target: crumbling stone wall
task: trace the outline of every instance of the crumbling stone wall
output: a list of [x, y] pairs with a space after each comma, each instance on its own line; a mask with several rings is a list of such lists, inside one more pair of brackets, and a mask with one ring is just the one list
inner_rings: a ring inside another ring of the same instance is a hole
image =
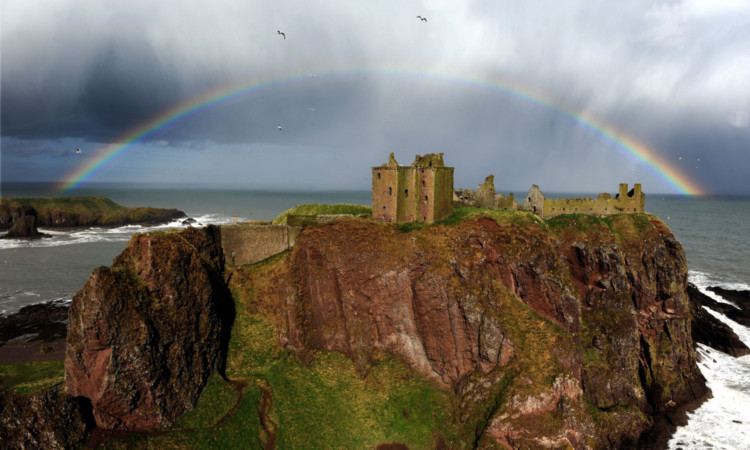
[[495, 208], [495, 198], [494, 175], [490, 175], [486, 177], [484, 184], [479, 185], [476, 194], [476, 202], [478, 207], [485, 208]]
[[226, 263], [234, 265], [252, 264], [263, 260], [281, 252], [292, 248], [301, 228], [282, 225], [265, 225], [238, 224], [221, 226], [221, 243]]
[[411, 166], [399, 166], [391, 152], [388, 164], [372, 168], [373, 175], [372, 190], [373, 220], [388, 222], [425, 222], [430, 223], [451, 215], [453, 204], [453, 168], [444, 166], [442, 154], [417, 155]]
[[641, 184], [635, 184], [632, 190], [628, 191], [628, 185], [624, 183], [619, 185], [619, 193], [613, 198], [610, 194], [604, 193], [599, 195], [596, 199], [588, 198], [560, 199], [546, 199], [537, 185], [533, 185], [524, 201], [523, 208], [535, 212], [544, 218], [549, 218], [564, 214], [582, 214], [602, 216], [624, 213], [644, 213], [645, 195], [641, 192]]

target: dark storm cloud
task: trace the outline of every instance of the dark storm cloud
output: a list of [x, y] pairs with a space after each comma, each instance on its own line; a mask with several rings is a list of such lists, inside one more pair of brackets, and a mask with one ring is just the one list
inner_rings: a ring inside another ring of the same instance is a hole
[[[72, 139], [100, 147], [173, 105], [218, 87], [308, 76], [303, 82], [256, 92], [244, 99], [188, 118], [151, 138], [166, 143], [145, 146], [149, 151], [194, 158], [184, 163], [204, 167], [207, 179], [231, 170], [220, 161], [239, 163], [245, 150], [256, 165], [260, 147], [293, 153], [298, 164], [314, 165], [326, 155], [337, 155], [342, 160], [358, 157], [362, 165], [377, 164], [392, 150], [403, 156], [441, 150], [453, 158], [461, 184], [470, 187], [492, 170], [502, 185], [515, 188], [544, 180], [560, 190], [591, 189], [633, 176], [670, 190], [638, 163], [553, 111], [493, 91], [471, 88], [454, 81], [359, 73], [330, 77], [325, 73], [342, 69], [371, 69], [446, 74], [487, 80], [539, 94], [543, 99], [576, 115], [588, 116], [647, 143], [668, 161], [708, 151], [714, 160], [682, 169], [714, 191], [749, 191], [736, 168], [745, 164], [750, 131], [750, 7], [743, 1], [684, 0], [661, 5], [645, 0], [628, 2], [572, 0], [517, 2], [449, 2], [444, 0], [361, 2], [279, 0], [271, 3], [56, 0], [43, 3], [9, 0], [1, 3], [1, 98], [3, 155], [36, 157], [60, 151], [53, 140]], [[225, 159], [204, 159], [219, 146], [232, 154]], [[336, 177], [331, 166], [321, 163], [322, 176]], [[3, 172], [12, 170], [13, 158], [5, 158]], [[586, 176], [568, 176], [585, 166]], [[417, 14], [429, 17], [426, 23], [415, 19]]]

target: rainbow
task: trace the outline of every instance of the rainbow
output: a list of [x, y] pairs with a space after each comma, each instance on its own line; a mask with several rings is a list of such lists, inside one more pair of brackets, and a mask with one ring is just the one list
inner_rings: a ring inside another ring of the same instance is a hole
[[354, 76], [392, 76], [419, 79], [426, 77], [452, 83], [458, 83], [482, 90], [487, 90], [552, 111], [604, 141], [610, 146], [642, 163], [679, 194], [702, 195], [707, 193], [696, 181], [692, 180], [646, 145], [618, 130], [582, 113], [575, 113], [571, 110], [558, 105], [540, 92], [535, 92], [526, 87], [505, 82], [501, 83], [481, 79], [434, 72], [390, 70], [339, 70], [316, 74], [313, 78], [309, 75], [279, 79], [236, 84], [217, 88], [172, 106], [123, 134], [112, 143], [103, 147], [96, 152], [96, 156], [67, 175], [58, 185], [59, 190], [68, 191], [79, 187], [141, 143], [155, 137], [177, 124], [206, 111], [239, 101], [261, 92], [314, 82], [318, 79], [344, 78]]

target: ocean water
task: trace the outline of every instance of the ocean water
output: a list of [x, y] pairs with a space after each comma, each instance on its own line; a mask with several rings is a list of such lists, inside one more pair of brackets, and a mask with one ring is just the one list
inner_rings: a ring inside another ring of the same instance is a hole
[[[99, 265], [110, 265], [133, 233], [158, 229], [185, 227], [178, 221], [168, 224], [151, 227], [132, 226], [113, 228], [94, 228], [74, 230], [40, 230], [54, 236], [36, 241], [0, 240], [0, 314], [14, 312], [24, 305], [54, 300], [69, 301], [84, 284], [91, 271]], [[646, 194], [646, 210], [660, 217], [672, 230], [683, 246], [688, 259], [690, 280], [706, 294], [721, 300], [706, 290], [709, 285], [750, 291], [750, 197], [693, 197]], [[235, 216], [241, 221], [272, 219], [288, 208], [303, 203], [342, 203], [371, 204], [370, 191], [313, 192], [309, 191], [268, 191], [229, 189], [199, 189], [190, 186], [130, 185], [100, 184], [86, 186], [72, 195], [101, 195], [125, 206], [146, 206], [181, 209], [201, 224], [229, 224]], [[750, 357], [732, 358], [699, 344], [700, 367], [714, 396], [690, 415], [688, 424], [680, 428], [669, 443], [669, 449], [750, 449]], [[1, 185], [0, 197], [39, 197], [69, 195], [56, 192], [50, 184], [9, 184]], [[746, 344], [750, 345], [750, 330], [718, 314], [719, 318], [729, 324]], [[522, 198], [525, 192], [518, 192], [515, 197]]]

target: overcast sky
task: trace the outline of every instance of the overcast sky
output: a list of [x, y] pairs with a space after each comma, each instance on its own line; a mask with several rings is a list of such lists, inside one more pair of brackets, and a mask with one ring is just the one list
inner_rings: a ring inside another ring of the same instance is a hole
[[236, 84], [249, 86], [297, 77], [297, 81], [256, 90], [237, 102], [202, 112], [137, 145], [97, 174], [91, 181], [174, 182], [196, 184], [232, 184], [261, 188], [370, 189], [372, 166], [386, 162], [391, 151], [406, 166], [418, 154], [443, 151], [447, 165], [455, 166], [455, 187], [473, 188], [493, 172], [498, 190], [521, 192], [535, 182], [546, 191], [581, 192], [616, 192], [618, 182], [642, 182], [645, 192], [677, 192], [645, 163], [576, 124], [567, 114], [488, 87], [494, 85], [533, 95], [574, 115], [580, 115], [640, 141], [708, 193], [750, 193], [750, 0], [619, 1], [549, 0], [418, 1], [398, 0], [361, 1], [343, 0], [201, 1], [2, 0], [0, 7], [1, 181], [59, 181], [132, 129], [179, 103], [215, 89]]

